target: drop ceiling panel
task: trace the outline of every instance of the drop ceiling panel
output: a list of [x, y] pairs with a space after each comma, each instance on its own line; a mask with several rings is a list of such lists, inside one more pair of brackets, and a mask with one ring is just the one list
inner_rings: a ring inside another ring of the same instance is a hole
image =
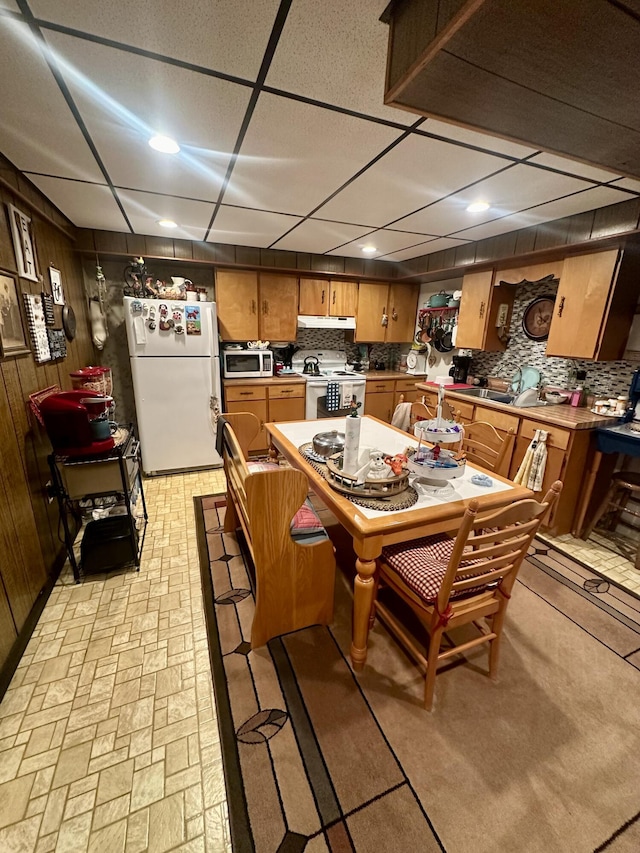
[[[412, 135], [404, 140], [320, 209], [318, 215], [349, 222], [362, 222], [375, 226], [383, 226], [466, 185], [508, 165], [509, 161], [432, 139]], [[443, 232], [409, 227], [405, 230], [439, 234]]]
[[0, 16], [0, 78], [4, 81], [0, 89], [0, 149], [19, 169], [28, 170], [87, 180], [103, 181], [103, 177], [44, 59], [27, 26]]
[[444, 250], [457, 247], [464, 244], [467, 241], [451, 238], [439, 238], [386, 256], [382, 259], [389, 261], [403, 261]]
[[628, 178], [623, 178], [616, 182], [615, 186], [630, 190], [636, 192], [640, 192], [640, 181]]
[[[51, 37], [52, 44], [61, 57], [61, 70], [112, 180], [116, 185], [207, 200], [217, 199], [249, 97], [247, 88], [133, 56], [54, 33]], [[172, 136], [182, 145], [179, 155], [165, 155], [148, 147], [148, 138], [157, 132]]]
[[567, 173], [598, 182], [608, 182], [620, 176], [614, 172], [602, 169], [548, 153], [540, 153], [529, 160], [528, 162], [541, 164], [550, 168], [563, 171]]
[[191, 0], [187, 3], [159, 3], [155, 0], [138, 0], [134, 3], [124, 3], [119, 0], [102, 0], [98, 3], [88, 3], [84, 0], [30, 0], [30, 6], [35, 15], [44, 19], [126, 44], [234, 75], [256, 79], [279, 5], [278, 0]]
[[20, 12], [17, 2], [14, 0], [0, 0], [0, 7], [9, 9], [16, 12]]
[[355, 26], [345, 25], [345, 0], [295, 0], [290, 11], [266, 80], [267, 85], [405, 125], [414, 123], [417, 117], [411, 113], [385, 106], [383, 100], [386, 57], [389, 28], [378, 20], [386, 5], [386, 0], [349, 0], [348, 13]]
[[[358, 257], [375, 258], [424, 242], [424, 235], [380, 229], [352, 242], [327, 254], [344, 255], [351, 257]], [[377, 252], [363, 254], [362, 250], [363, 246], [376, 246]]]
[[[205, 202], [138, 192], [126, 191], [119, 189], [118, 193], [135, 233], [141, 234], [199, 241], [203, 239], [213, 210], [213, 205]], [[160, 219], [168, 219], [176, 222], [178, 227], [170, 229], [157, 225]]]
[[540, 223], [591, 210], [595, 208], [618, 203], [633, 197], [629, 194], [607, 187], [597, 187], [579, 194], [540, 205], [526, 211], [459, 232], [457, 236], [465, 237], [471, 240], [479, 240], [516, 229], [532, 226]]
[[503, 139], [478, 132], [456, 125], [430, 118], [420, 129], [474, 146], [520, 159], [532, 154], [538, 149], [525, 146]]
[[224, 199], [228, 203], [295, 214], [306, 215], [398, 136], [400, 131], [327, 110], [268, 94], [262, 94], [259, 99]]
[[356, 226], [318, 220], [306, 220], [282, 239], [274, 244], [273, 248], [304, 252], [323, 253], [328, 252], [337, 246], [355, 239], [368, 231], [369, 229]]
[[28, 175], [29, 179], [78, 227], [125, 232], [129, 230], [109, 187], [104, 185], [90, 184], [45, 176]]
[[208, 241], [213, 242], [228, 243], [266, 248], [297, 223], [301, 222], [301, 218], [282, 214], [221, 205], [212, 229], [208, 237]]
[[[518, 164], [499, 174], [478, 183], [471, 187], [395, 223], [395, 227], [427, 233], [437, 233], [444, 236], [453, 232], [492, 220], [501, 215], [514, 214], [522, 209], [588, 188], [590, 184], [582, 180]], [[492, 207], [483, 213], [470, 213], [465, 209], [470, 203], [480, 200], [487, 201]], [[511, 230], [505, 223], [504, 231]]]

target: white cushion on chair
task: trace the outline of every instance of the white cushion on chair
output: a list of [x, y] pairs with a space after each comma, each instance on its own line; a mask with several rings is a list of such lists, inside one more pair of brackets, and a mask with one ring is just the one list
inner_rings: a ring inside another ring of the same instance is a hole
[[[433, 603], [436, 599], [450, 559], [455, 540], [443, 533], [403, 543], [387, 546], [382, 550], [382, 558], [413, 592], [427, 603]], [[482, 586], [460, 592], [452, 592], [451, 599], [481, 591], [484, 588]], [[482, 559], [461, 562], [461, 567], [471, 565], [475, 562], [483, 563]]]

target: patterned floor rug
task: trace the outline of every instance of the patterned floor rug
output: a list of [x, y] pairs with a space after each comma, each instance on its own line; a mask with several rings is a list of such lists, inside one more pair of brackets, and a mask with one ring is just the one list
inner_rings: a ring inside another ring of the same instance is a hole
[[248, 641], [253, 610], [250, 573], [238, 538], [222, 533], [225, 497], [213, 496], [194, 499], [204, 594], [234, 852], [280, 853], [446, 851], [452, 853], [512, 851], [638, 851], [640, 845], [640, 602], [542, 542], [536, 542], [520, 572], [506, 622], [498, 684], [486, 678], [486, 651], [479, 650], [449, 665], [437, 676], [434, 712], [428, 715], [422, 707], [423, 677], [379, 623], [371, 633], [367, 666], [357, 677], [348, 664], [353, 556], [345, 532], [338, 526], [328, 526], [340, 563], [332, 628], [314, 627], [272, 640], [267, 647], [251, 651]]

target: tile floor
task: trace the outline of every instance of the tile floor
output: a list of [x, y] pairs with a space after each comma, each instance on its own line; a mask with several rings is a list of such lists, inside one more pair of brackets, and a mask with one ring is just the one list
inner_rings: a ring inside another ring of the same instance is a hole
[[542, 534], [540, 538], [552, 543], [560, 550], [589, 566], [637, 595], [640, 595], [640, 573], [635, 567], [634, 563], [627, 558], [610, 538], [600, 533], [596, 530], [588, 540], [577, 539], [569, 534], [555, 537]]
[[58, 580], [0, 708], [0, 851], [20, 853], [139, 853], [231, 851], [223, 776], [205, 628], [192, 496], [224, 491], [224, 474], [218, 470], [146, 480], [145, 489], [150, 518], [140, 573], [131, 570], [91, 577], [78, 586], [66, 569]]

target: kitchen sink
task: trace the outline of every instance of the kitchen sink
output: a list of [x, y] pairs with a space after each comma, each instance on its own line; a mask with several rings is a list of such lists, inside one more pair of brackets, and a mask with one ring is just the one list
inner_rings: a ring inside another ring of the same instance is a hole
[[[456, 391], [457, 394], [509, 404], [513, 405], [514, 399], [511, 395], [504, 392], [496, 391], [486, 388], [472, 388], [470, 389], [460, 389]], [[519, 406], [519, 408], [540, 407], [544, 407], [550, 405], [556, 405], [546, 401], [537, 399], [532, 402], [524, 405]]]
[[506, 403], [511, 403], [512, 398], [509, 394], [486, 388], [473, 388], [469, 389], [461, 389], [456, 391], [456, 393], [477, 398], [488, 399], [494, 401]]

